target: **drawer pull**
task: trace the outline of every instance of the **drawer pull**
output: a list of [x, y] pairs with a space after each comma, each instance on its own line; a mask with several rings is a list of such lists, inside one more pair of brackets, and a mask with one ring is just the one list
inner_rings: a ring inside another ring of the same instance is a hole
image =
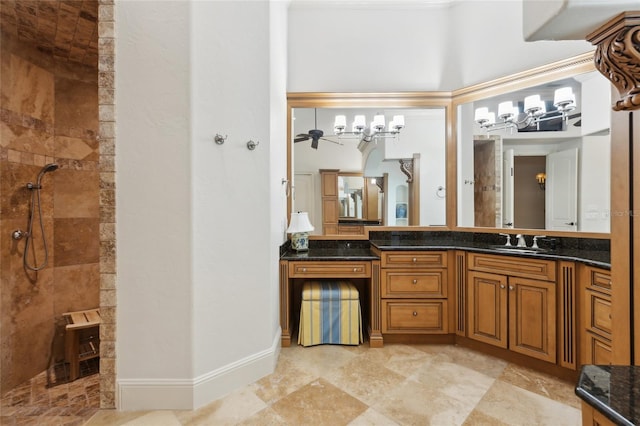
[[415, 258], [412, 258], [412, 262], [415, 263], [417, 262], [417, 258], [413, 257]]
[[512, 291], [514, 290], [514, 286], [509, 286], [509, 290], [513, 290]]
[[359, 269], [354, 267], [353, 270], [353, 272], [357, 272], [358, 270]]
[[500, 287], [501, 289], [505, 289], [507, 287], [503, 284], [501, 284]]
[[413, 311], [413, 315], [415, 318], [418, 314], [417, 311]]
[[302, 268], [302, 272], [307, 272], [307, 269], [306, 268]]
[[412, 283], [415, 284], [417, 284], [417, 279], [413, 279]]

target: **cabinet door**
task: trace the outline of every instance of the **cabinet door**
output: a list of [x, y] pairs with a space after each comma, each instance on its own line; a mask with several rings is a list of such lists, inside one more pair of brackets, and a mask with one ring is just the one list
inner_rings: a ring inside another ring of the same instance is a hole
[[468, 337], [473, 339], [507, 349], [507, 296], [506, 292], [507, 278], [501, 275], [473, 271], [469, 271], [467, 276], [468, 316]]
[[587, 331], [584, 338], [584, 343], [583, 360], [584, 364], [608, 365], [612, 365], [612, 349], [610, 341], [596, 334]]
[[556, 291], [554, 283], [515, 277], [509, 277], [509, 346], [510, 350], [543, 360], [556, 363]]

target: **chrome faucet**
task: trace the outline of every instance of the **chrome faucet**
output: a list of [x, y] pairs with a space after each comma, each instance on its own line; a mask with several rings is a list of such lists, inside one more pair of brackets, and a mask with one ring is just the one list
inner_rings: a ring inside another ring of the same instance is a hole
[[523, 234], [518, 234], [516, 235], [517, 243], [517, 247], [527, 247], [526, 245], [526, 241]]
[[498, 234], [501, 236], [505, 236], [506, 237], [506, 241], [505, 246], [511, 246], [511, 238], [510, 234], [502, 233]]
[[534, 236], [533, 239], [533, 243], [531, 247], [535, 249], [539, 248], [538, 244], [537, 243], [538, 239], [545, 238], [547, 237], [543, 235], [538, 235], [540, 236]]

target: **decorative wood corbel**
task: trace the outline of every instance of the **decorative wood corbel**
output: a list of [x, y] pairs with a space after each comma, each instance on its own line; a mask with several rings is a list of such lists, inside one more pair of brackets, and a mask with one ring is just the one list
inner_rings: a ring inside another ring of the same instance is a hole
[[408, 178], [406, 182], [409, 183], [413, 182], [413, 159], [400, 159], [399, 161], [401, 170]]
[[612, 107], [615, 111], [640, 109], [640, 10], [630, 12], [624, 12], [618, 15], [587, 36], [587, 41], [597, 46], [594, 58], [596, 67], [606, 78], [610, 80], [619, 91], [621, 98]]

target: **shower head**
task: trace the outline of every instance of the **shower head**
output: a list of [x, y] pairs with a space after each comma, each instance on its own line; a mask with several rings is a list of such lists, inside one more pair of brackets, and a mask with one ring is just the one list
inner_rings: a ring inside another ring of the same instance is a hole
[[53, 163], [49, 163], [44, 166], [39, 173], [37, 179], [37, 186], [40, 186], [41, 180], [43, 176], [45, 173], [54, 171], [58, 169], [59, 168], [58, 164]]
[[57, 165], [59, 164], [52, 163], [48, 163], [50, 164], [46, 164], [41, 171], [41, 173], [44, 173], [57, 170], [59, 166]]

